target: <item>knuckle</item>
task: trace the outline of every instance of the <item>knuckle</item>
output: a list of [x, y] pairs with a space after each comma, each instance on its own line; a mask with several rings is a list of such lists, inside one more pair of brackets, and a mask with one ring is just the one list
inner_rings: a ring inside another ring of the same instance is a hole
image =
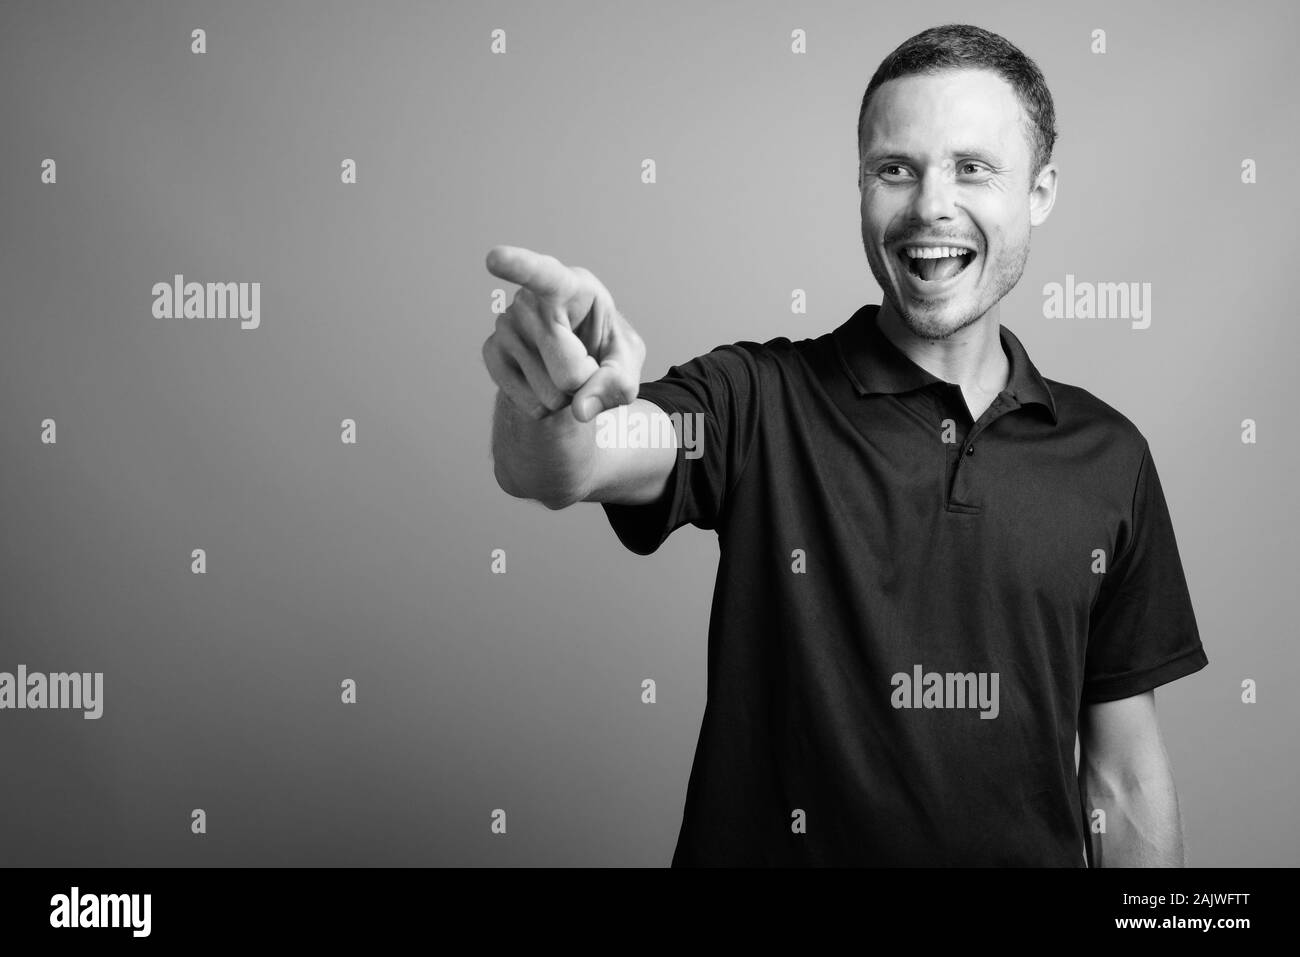
[[558, 375], [555, 382], [557, 388], [562, 392], [567, 394], [571, 394], [575, 392], [582, 386], [585, 381], [581, 374], [573, 370], [563, 370]]
[[542, 387], [539, 391], [539, 397], [545, 402], [558, 408], [566, 404], [569, 400], [569, 395], [560, 387], [556, 383], [552, 381], [550, 376], [546, 376]]
[[500, 349], [504, 351], [508, 351], [519, 343], [524, 337], [516, 317], [508, 312], [502, 314], [497, 321], [494, 336]]
[[567, 397], [553, 387], [542, 389], [538, 397], [539, 400], [545, 408], [547, 412], [552, 412], [557, 411], [568, 403]]
[[594, 373], [589, 369], [585, 368], [579, 369], [575, 368], [567, 371], [566, 376], [566, 381], [562, 383], [557, 382], [557, 385], [567, 394], [571, 395], [579, 390], [591, 378]]

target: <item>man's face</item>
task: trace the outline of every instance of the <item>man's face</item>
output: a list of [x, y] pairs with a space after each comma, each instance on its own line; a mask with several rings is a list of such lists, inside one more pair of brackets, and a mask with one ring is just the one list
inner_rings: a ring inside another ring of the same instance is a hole
[[913, 75], [887, 82], [875, 92], [864, 121], [861, 196], [862, 237], [870, 267], [886, 298], [914, 335], [941, 340], [981, 318], [1018, 282], [1028, 256], [1030, 228], [1044, 221], [1054, 200], [1056, 172], [1050, 165], [1040, 173], [1031, 191], [1032, 154], [1023, 111], [1011, 85], [988, 70], [951, 70], [932, 75]]

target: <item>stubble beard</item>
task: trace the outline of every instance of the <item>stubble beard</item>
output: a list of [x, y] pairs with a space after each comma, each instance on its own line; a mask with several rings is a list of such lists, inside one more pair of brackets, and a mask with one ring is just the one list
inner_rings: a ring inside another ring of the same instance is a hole
[[976, 302], [955, 319], [943, 317], [952, 307], [948, 304], [930, 306], [904, 303], [896, 293], [893, 278], [886, 269], [883, 262], [877, 263], [870, 253], [867, 237], [863, 235], [863, 241], [870, 268], [888, 305], [913, 335], [919, 338], [934, 341], [947, 339], [983, 318], [1019, 281], [1028, 258], [1029, 246], [1027, 237], [1017, 248], [1006, 250], [995, 275], [992, 298], [984, 302]]

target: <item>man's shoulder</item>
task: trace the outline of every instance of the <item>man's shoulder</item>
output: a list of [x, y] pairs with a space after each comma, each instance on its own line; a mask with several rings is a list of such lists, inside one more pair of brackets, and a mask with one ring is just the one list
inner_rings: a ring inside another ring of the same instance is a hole
[[819, 360], [832, 345], [832, 330], [819, 335], [800, 339], [792, 339], [787, 336], [778, 336], [764, 341], [750, 340], [739, 340], [718, 345], [701, 357], [720, 362], [742, 363], [748, 366], [757, 374], [778, 373], [795, 369], [803, 370]]
[[1044, 377], [1043, 381], [1047, 384], [1056, 406], [1059, 421], [1080, 427], [1086, 427], [1097, 432], [1098, 436], [1121, 442], [1140, 456], [1146, 449], [1147, 439], [1137, 425], [1122, 412], [1087, 389], [1079, 386]]

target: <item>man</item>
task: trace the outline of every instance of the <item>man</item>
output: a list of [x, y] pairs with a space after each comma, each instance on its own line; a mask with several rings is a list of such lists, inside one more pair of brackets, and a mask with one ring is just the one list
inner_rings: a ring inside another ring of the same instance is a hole
[[[708, 697], [673, 865], [1184, 865], [1178, 801], [1155, 713], [1154, 688], [1207, 665], [1160, 481], [1146, 440], [1130, 421], [1087, 391], [1043, 378], [1001, 318], [1000, 302], [1023, 274], [1031, 229], [1047, 220], [1056, 194], [1053, 103], [1038, 67], [1005, 39], [976, 27], [947, 25], [913, 36], [883, 61], [865, 92], [858, 124], [862, 234], [866, 256], [885, 298], [820, 338], [723, 345], [637, 388], [645, 347], [595, 275], [517, 247], [494, 247], [487, 269], [521, 287], [482, 352], [498, 392], [493, 432], [494, 472], [504, 491], [558, 508], [599, 501], [624, 545], [646, 555], [683, 523], [717, 531], [720, 561], [709, 634]], [[619, 415], [656, 422], [702, 415], [702, 446], [692, 456], [683, 442], [598, 442], [598, 432]]]

